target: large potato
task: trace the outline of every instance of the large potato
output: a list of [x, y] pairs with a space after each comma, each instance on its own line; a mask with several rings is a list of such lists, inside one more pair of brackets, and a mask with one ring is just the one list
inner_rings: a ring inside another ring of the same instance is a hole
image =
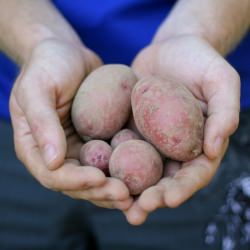
[[134, 118], [138, 129], [146, 139], [156, 146], [160, 152], [172, 159], [179, 161], [188, 161], [193, 159], [199, 155], [202, 152], [204, 119], [200, 105], [198, 101], [187, 88], [180, 84], [154, 77], [149, 77], [139, 81], [134, 88], [132, 94], [132, 106]]
[[137, 80], [135, 75], [131, 69], [128, 66], [116, 64], [105, 65], [98, 68], [94, 71], [84, 80], [77, 93], [74, 99], [72, 107], [72, 121], [79, 135], [83, 138], [105, 139], [110, 138], [123, 127], [127, 120], [131, 111], [131, 95], [132, 89]]
[[118, 145], [113, 152], [110, 159], [109, 164], [109, 171], [111, 176], [119, 179], [123, 181], [127, 186], [130, 192], [130, 194], [135, 195], [140, 194], [144, 190], [150, 186], [154, 185], [161, 178], [163, 170], [163, 165], [162, 160], [159, 154], [153, 146], [147, 142], [142, 140], [129, 140]]

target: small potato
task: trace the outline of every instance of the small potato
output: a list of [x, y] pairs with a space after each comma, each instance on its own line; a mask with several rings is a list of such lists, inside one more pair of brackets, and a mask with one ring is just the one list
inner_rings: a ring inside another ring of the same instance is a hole
[[134, 88], [132, 94], [132, 106], [135, 122], [142, 135], [150, 142], [162, 153], [168, 157], [178, 161], [188, 161], [193, 159], [199, 155], [202, 151], [203, 140], [204, 118], [200, 104], [187, 88], [182, 85], [175, 82], [154, 77], [149, 77], [139, 81]]
[[83, 138], [106, 139], [110, 138], [123, 127], [127, 120], [131, 111], [131, 95], [132, 89], [135, 84], [137, 79], [131, 68], [125, 65], [113, 64], [105, 65], [98, 68], [94, 71], [84, 80], [77, 93], [74, 99], [72, 107], [72, 120], [78, 134]]
[[113, 152], [110, 159], [109, 166], [110, 175], [119, 179], [123, 181], [127, 186], [129, 190], [131, 195], [135, 195], [140, 194], [144, 190], [150, 186], [154, 185], [161, 178], [163, 170], [163, 164], [161, 158], [159, 154], [154, 148], [154, 147], [145, 141], [141, 140], [130, 140], [120, 144]]
[[80, 151], [80, 161], [82, 165], [92, 166], [96, 167], [100, 169], [106, 174], [108, 174], [109, 160], [111, 156], [112, 152], [112, 149], [110, 145], [104, 141], [100, 140], [92, 140], [83, 145]]
[[129, 129], [124, 129], [120, 131], [115, 134], [111, 141], [111, 146], [113, 149], [117, 147], [120, 144], [126, 141], [134, 139], [140, 139], [140, 136], [136, 134], [136, 133]]

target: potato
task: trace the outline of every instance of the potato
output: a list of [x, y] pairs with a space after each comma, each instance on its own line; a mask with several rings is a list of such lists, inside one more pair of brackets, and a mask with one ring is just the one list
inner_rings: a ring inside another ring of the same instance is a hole
[[129, 140], [118, 145], [113, 152], [110, 159], [109, 166], [109, 171], [111, 176], [119, 179], [123, 181], [127, 186], [129, 190], [131, 195], [136, 195], [141, 193], [142, 191], [158, 182], [162, 175], [163, 169], [163, 164], [161, 158], [159, 154], [154, 147], [145, 141], [141, 140]]
[[184, 85], [175, 82], [154, 77], [149, 77], [139, 81], [134, 88], [132, 94], [132, 106], [135, 122], [141, 134], [159, 150], [163, 154], [172, 159], [179, 161], [188, 161], [193, 159], [199, 155], [202, 151], [203, 139], [204, 119], [201, 107], [198, 101]]
[[112, 153], [112, 149], [110, 145], [104, 141], [100, 140], [93, 140], [88, 142], [83, 145], [80, 151], [80, 161], [82, 165], [87, 166], [91, 166], [96, 167], [100, 169], [106, 174], [108, 174], [109, 160]]
[[140, 139], [140, 136], [136, 134], [136, 133], [129, 129], [124, 129], [122, 130], [121, 130], [115, 134], [111, 141], [111, 146], [112, 148], [116, 148], [117, 146], [123, 142], [134, 139]]
[[84, 80], [77, 93], [74, 99], [72, 107], [72, 120], [78, 134], [83, 138], [106, 139], [110, 138], [123, 127], [126, 122], [131, 111], [131, 95], [132, 89], [137, 80], [135, 75], [131, 69], [128, 66], [116, 64], [105, 65], [98, 68], [94, 71]]

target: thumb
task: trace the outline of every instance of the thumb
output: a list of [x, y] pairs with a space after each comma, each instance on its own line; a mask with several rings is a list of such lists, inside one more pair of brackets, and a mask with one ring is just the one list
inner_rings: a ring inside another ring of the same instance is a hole
[[207, 118], [205, 126], [205, 133], [204, 150], [207, 156], [213, 159], [217, 157], [220, 153], [223, 145], [226, 140], [234, 133], [238, 126], [239, 121], [240, 101], [240, 79], [238, 74], [228, 63], [224, 62], [223, 64], [218, 65], [214, 64], [210, 72], [212, 72], [211, 74], [207, 74], [203, 87], [204, 91], [208, 104], [208, 111]]
[[33, 77], [32, 72], [27, 72], [26, 74], [22, 74], [23, 76], [19, 81], [19, 87], [17, 93], [17, 100], [22, 110], [30, 128], [30, 132], [32, 136], [36, 143], [35, 147], [38, 147], [40, 151], [41, 157], [44, 161], [45, 165], [51, 170], [58, 168], [63, 162], [65, 158], [66, 152], [66, 139], [65, 134], [58, 115], [56, 109], [56, 96], [54, 91], [46, 87], [46, 82], [41, 81], [41, 77], [36, 84], [35, 80], [40, 78], [38, 77]]

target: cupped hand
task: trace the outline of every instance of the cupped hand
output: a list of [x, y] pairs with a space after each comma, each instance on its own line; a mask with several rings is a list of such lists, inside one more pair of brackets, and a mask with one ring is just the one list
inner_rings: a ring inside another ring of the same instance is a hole
[[124, 209], [130, 206], [131, 200], [129, 193], [125, 185], [120, 181], [110, 178], [106, 178], [104, 174], [99, 169], [89, 166], [80, 167], [79, 158], [79, 151], [82, 144], [72, 125], [70, 117], [70, 111], [73, 98], [79, 86], [88, 73], [97, 67], [101, 65], [101, 60], [91, 51], [83, 47], [54, 39], [50, 39], [43, 42], [34, 48], [29, 59], [22, 67], [21, 72], [15, 83], [11, 94], [10, 103], [10, 108], [12, 123], [14, 131], [14, 139], [16, 152], [18, 157], [24, 164], [34, 177], [44, 186], [50, 189], [60, 191], [74, 198], [85, 199], [99, 206]]
[[[230, 135], [236, 130], [239, 120], [240, 79], [237, 73], [226, 61], [223, 57], [219, 54], [203, 39], [191, 36], [181, 36], [152, 44], [141, 51], [134, 61], [133, 67], [139, 78], [151, 75], [175, 81], [185, 85], [199, 101], [204, 113], [205, 121], [203, 153], [195, 159], [186, 163], [169, 162], [168, 167], [170, 171], [165, 171], [173, 174], [168, 176], [167, 174], [154, 186], [147, 189], [140, 195], [129, 209], [124, 212], [127, 218], [128, 222], [135, 225], [142, 224], [150, 213], [158, 208], [167, 207], [176, 207], [192, 196], [197, 191], [207, 185], [215, 174], [226, 151], [228, 144]], [[171, 171], [172, 167], [175, 171]]]

